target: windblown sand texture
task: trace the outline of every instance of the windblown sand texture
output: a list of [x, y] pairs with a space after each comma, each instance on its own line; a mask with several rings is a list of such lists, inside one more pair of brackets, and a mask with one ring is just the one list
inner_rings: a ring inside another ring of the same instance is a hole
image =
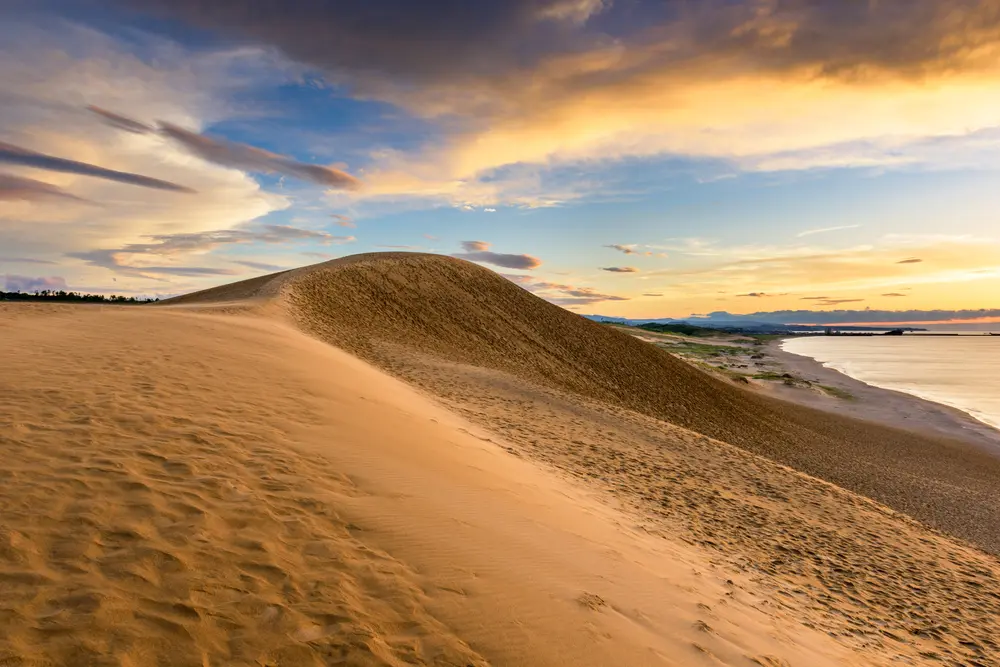
[[[1000, 464], [970, 446], [845, 419], [759, 396], [710, 377], [650, 345], [547, 304], [485, 269], [447, 257], [395, 253], [357, 256], [182, 297], [172, 307], [0, 306], [0, 665], [697, 665], [788, 666], [924, 664], [1000, 665], [1000, 572], [997, 516]], [[925, 526], [967, 539], [983, 551]]]

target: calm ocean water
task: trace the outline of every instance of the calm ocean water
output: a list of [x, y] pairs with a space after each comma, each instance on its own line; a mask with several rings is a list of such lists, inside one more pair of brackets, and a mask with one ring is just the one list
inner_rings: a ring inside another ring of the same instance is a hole
[[957, 408], [992, 426], [1000, 428], [1000, 336], [931, 336], [908, 335], [900, 337], [879, 336], [863, 337], [835, 337], [821, 336], [784, 340], [781, 348], [788, 352], [810, 357], [829, 367], [869, 384], [910, 394]]

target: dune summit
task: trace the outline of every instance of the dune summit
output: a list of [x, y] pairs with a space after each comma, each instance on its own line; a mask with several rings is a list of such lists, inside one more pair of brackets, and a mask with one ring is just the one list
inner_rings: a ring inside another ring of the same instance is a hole
[[648, 344], [550, 305], [484, 268], [456, 259], [408, 252], [353, 256], [180, 297], [156, 307], [0, 305], [0, 665], [326, 665], [755, 666], [942, 664], [996, 665], [1000, 660], [1000, 565], [995, 556], [997, 463], [969, 445], [846, 419], [765, 398], [713, 378]]

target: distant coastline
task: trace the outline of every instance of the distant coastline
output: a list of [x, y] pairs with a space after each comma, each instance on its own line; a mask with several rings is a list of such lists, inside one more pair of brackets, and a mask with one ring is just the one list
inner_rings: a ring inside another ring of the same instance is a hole
[[772, 341], [767, 350], [789, 373], [841, 389], [856, 397], [851, 401], [843, 401], [835, 404], [804, 392], [784, 391], [778, 390], [774, 392], [780, 398], [802, 404], [896, 427], [924, 432], [929, 430], [964, 440], [1000, 457], [1000, 430], [961, 408], [894, 388], [883, 387], [860, 380], [839, 369], [828, 366], [810, 356], [789, 351], [784, 348], [785, 342], [800, 336], [788, 336]]

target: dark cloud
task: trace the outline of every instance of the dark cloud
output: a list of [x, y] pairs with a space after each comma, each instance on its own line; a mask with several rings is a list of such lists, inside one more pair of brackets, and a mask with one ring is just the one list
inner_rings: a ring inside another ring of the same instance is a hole
[[166, 191], [193, 193], [193, 189], [165, 181], [136, 174], [112, 170], [81, 162], [47, 155], [5, 143], [0, 142], [0, 163], [12, 164], [51, 171], [89, 176], [122, 183]]
[[761, 298], [770, 296], [771, 295], [761, 292], [752, 292], [748, 293], [735, 295], [738, 297], [742, 297]]
[[661, 297], [664, 295], [661, 293], [645, 293], [641, 296], [650, 297]]
[[12, 292], [32, 292], [44, 290], [68, 290], [67, 284], [64, 278], [59, 276], [43, 277], [32, 277], [20, 275], [5, 274], [5, 291]]
[[694, 69], [717, 63], [746, 72], [806, 70], [820, 76], [854, 79], [875, 75], [881, 70], [912, 77], [947, 70], [977, 57], [988, 66], [1000, 36], [1000, 13], [994, 0], [883, 0], [879, 2], [831, 0], [775, 0], [767, 2], [723, 0], [606, 2], [599, 0], [510, 0], [503, 2], [380, 0], [256, 0], [117, 0], [121, 4], [190, 22], [238, 41], [273, 45], [295, 60], [317, 66], [352, 84], [378, 94], [389, 83], [407, 87], [422, 83], [462, 83], [506, 79], [551, 60], [614, 46], [616, 67], [612, 71], [584, 70], [548, 83], [564, 89], [618, 84], [625, 78], [638, 79], [650, 71], [679, 68]]
[[141, 134], [149, 133], [155, 131], [155, 128], [135, 120], [109, 111], [96, 106], [91, 105], [86, 107], [90, 111], [98, 115], [108, 124], [119, 129], [134, 133]]
[[329, 188], [355, 190], [361, 186], [361, 182], [347, 173], [335, 168], [302, 163], [274, 153], [243, 144], [219, 139], [213, 139], [168, 123], [160, 123], [160, 132], [181, 144], [189, 151], [208, 161], [223, 165], [251, 171], [270, 173], [279, 173], [315, 183]]
[[[278, 154], [241, 143], [211, 138], [166, 122], [161, 122], [154, 127], [128, 117], [89, 105], [88, 109], [113, 126], [135, 133], [158, 132], [180, 144], [187, 150], [207, 161], [244, 170], [265, 173], [278, 173], [332, 188], [354, 190], [361, 188], [361, 182], [353, 176], [336, 168], [299, 162]], [[344, 224], [340, 226], [354, 226], [346, 216], [334, 215], [333, 217]]]
[[86, 201], [53, 185], [32, 179], [0, 173], [0, 201], [8, 200], [19, 200], [30, 201], [48, 199], [69, 199], [79, 201]]
[[122, 3], [143, 10], [155, 9], [162, 15], [176, 16], [241, 41], [274, 45], [293, 59], [345, 75], [366, 76], [374, 82], [387, 77], [404, 83], [502, 74], [510, 68], [535, 63], [546, 51], [572, 49], [571, 30], [604, 4], [599, 0], [508, 0], [504, 2], [470, 2], [466, 0], [438, 0], [419, 4], [408, 0], [341, 0], [334, 2], [311, 0], [212, 0], [118, 0]]
[[47, 260], [38, 259], [22, 257], [4, 256], [0, 256], [0, 262], [30, 264], [51, 265], [55, 264], [55, 262]]
[[632, 245], [613, 244], [603, 246], [605, 247], [613, 249], [623, 253], [627, 255], [641, 254], [636, 251]]
[[921, 263], [923, 260], [919, 258], [910, 258], [908, 259], [901, 260], [895, 263], [899, 264], [908, 264]]
[[635, 273], [639, 272], [639, 269], [634, 267], [629, 267], [601, 267], [602, 272], [603, 271], [615, 273]]
[[826, 296], [812, 296], [808, 297], [801, 297], [802, 300], [809, 300], [824, 301], [830, 299], [830, 297]]
[[525, 254], [514, 254], [496, 253], [489, 250], [492, 244], [482, 241], [466, 241], [461, 243], [465, 252], [452, 254], [453, 257], [470, 261], [490, 264], [504, 268], [530, 270], [541, 266], [542, 261], [538, 258]]
[[909, 295], [894, 292], [892, 293], [887, 293], [880, 295], [883, 297], [905, 297]]

